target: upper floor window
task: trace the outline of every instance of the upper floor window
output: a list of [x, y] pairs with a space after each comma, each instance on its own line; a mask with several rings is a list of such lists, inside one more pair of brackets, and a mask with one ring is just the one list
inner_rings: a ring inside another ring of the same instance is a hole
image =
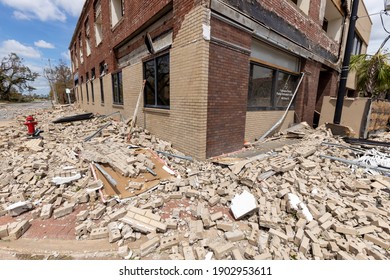
[[82, 64], [84, 60], [83, 55], [83, 44], [82, 40], [81, 31], [78, 38], [79, 42], [79, 53], [80, 63]]
[[87, 21], [86, 19], [84, 26], [85, 34], [86, 50], [86, 54], [88, 57], [91, 53], [90, 36], [90, 30], [89, 21], [87, 17]]
[[153, 107], [169, 109], [170, 105], [170, 63], [169, 54], [166, 54], [145, 62], [144, 63], [144, 78], [146, 81], [144, 95], [144, 103], [145, 107]]
[[357, 55], [361, 54], [361, 49], [362, 51], [363, 42], [361, 38], [360, 40], [360, 38], [355, 32], [355, 37], [354, 37], [352, 53], [353, 55]]
[[102, 17], [100, 0], [98, 0], [94, 5], [94, 9], [95, 21], [94, 25], [95, 29], [95, 34], [96, 46], [98, 46], [103, 39]]
[[337, 42], [340, 42], [341, 38], [343, 22], [343, 16], [335, 5], [332, 0], [327, 0], [326, 3], [325, 11], [323, 19], [322, 29], [327, 33], [330, 38]]
[[310, 0], [289, 0], [292, 2], [301, 10], [306, 14], [308, 15], [310, 6]]
[[111, 26], [114, 27], [124, 15], [124, 0], [111, 0]]

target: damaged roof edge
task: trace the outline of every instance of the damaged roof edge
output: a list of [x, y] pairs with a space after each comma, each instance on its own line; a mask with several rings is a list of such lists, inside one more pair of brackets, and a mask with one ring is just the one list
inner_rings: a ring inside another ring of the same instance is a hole
[[90, 4], [88, 3], [92, 0], [86, 0], [84, 4], [81, 12], [79, 16], [78, 21], [74, 29], [74, 31], [72, 37], [72, 38], [68, 47], [69, 50], [71, 50], [73, 43], [76, 37], [77, 30], [78, 30], [82, 20], [81, 20], [87, 9], [87, 6]]

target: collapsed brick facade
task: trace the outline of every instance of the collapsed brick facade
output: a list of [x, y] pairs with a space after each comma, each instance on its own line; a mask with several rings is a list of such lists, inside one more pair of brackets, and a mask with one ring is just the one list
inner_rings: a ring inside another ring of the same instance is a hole
[[[218, 0], [124, 1], [120, 0], [92, 1], [87, 0], [70, 44], [76, 96], [81, 107], [86, 110], [104, 114], [119, 111], [126, 117], [132, 116], [146, 71], [147, 63], [154, 65], [154, 72], [145, 92], [152, 91], [152, 101], [142, 100], [142, 108], [138, 111], [137, 124], [143, 126], [161, 138], [170, 141], [177, 149], [199, 158], [207, 158], [241, 149], [245, 141], [253, 141], [269, 129], [283, 114], [298, 82], [300, 73], [306, 74], [296, 96], [294, 107], [287, 115], [284, 127], [294, 122], [305, 121], [312, 125], [314, 113], [321, 105], [323, 95], [336, 95], [338, 74], [345, 41], [344, 23], [348, 10], [342, 1], [324, 0], [298, 1], [282, 0], [256, 1]], [[337, 14], [339, 18], [336, 22], [323, 23], [329, 11]], [[168, 70], [162, 70], [159, 59], [169, 54]], [[114, 79], [121, 79], [122, 98]], [[270, 101], [269, 105], [259, 102], [265, 98]], [[102, 35], [99, 44], [97, 25]], [[168, 71], [168, 80], [165, 75], [162, 71]], [[361, 36], [367, 44], [366, 36]]]

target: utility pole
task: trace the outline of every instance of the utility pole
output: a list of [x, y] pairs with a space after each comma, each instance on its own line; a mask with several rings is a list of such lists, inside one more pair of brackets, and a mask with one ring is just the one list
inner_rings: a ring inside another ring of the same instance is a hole
[[357, 17], [357, 13], [359, 4], [359, 0], [353, 0], [352, 9], [351, 13], [347, 39], [343, 63], [338, 91], [336, 106], [334, 115], [334, 119], [333, 124], [340, 124], [344, 99], [346, 88], [346, 86], [349, 70], [350, 59], [352, 51], [354, 38], [355, 34], [355, 29]]
[[51, 90], [52, 88], [53, 94], [54, 102], [58, 104], [58, 100], [57, 93], [54, 86], [53, 85], [52, 78], [53, 80], [52, 74], [53, 76], [52, 70], [50, 57], [48, 60], [49, 64], [50, 74], [48, 75], [48, 79], [50, 84]]

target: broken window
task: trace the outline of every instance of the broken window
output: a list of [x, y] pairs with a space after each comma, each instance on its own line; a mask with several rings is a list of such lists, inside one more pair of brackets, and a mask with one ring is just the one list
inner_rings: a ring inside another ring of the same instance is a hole
[[103, 40], [102, 21], [102, 17], [100, 0], [94, 4], [95, 23], [95, 34], [96, 46], [98, 46], [101, 42]]
[[283, 110], [287, 108], [293, 96], [299, 77], [296, 73], [291, 73], [254, 62], [251, 62], [250, 67], [250, 76], [248, 98], [248, 110]]
[[343, 22], [343, 16], [335, 5], [332, 0], [327, 0], [326, 3], [325, 11], [323, 19], [322, 29], [325, 31], [330, 38], [337, 42], [340, 42], [342, 30]]
[[310, 0], [289, 0], [292, 2], [301, 10], [306, 14], [308, 14], [310, 5]]
[[85, 35], [86, 49], [86, 53], [88, 57], [91, 53], [90, 36], [90, 30], [89, 21], [87, 17], [87, 20], [85, 22]]
[[83, 100], [83, 92], [82, 88], [83, 80], [83, 76], [81, 76], [80, 79], [80, 90], [81, 100], [83, 103], [84, 98]]
[[82, 64], [84, 60], [83, 55], [83, 46], [81, 32], [80, 32], [79, 36], [78, 40], [79, 38], [79, 51], [80, 63]]
[[124, 15], [124, 1], [122, 0], [111, 0], [111, 26], [114, 27]]
[[170, 103], [170, 70], [169, 53], [161, 56], [156, 57], [151, 60], [144, 62], [144, 78], [146, 81], [144, 95], [144, 107], [152, 107], [169, 109]]
[[123, 94], [122, 75], [122, 71], [118, 71], [120, 72], [113, 73], [112, 76], [113, 95], [113, 103], [119, 105], [123, 105]]

